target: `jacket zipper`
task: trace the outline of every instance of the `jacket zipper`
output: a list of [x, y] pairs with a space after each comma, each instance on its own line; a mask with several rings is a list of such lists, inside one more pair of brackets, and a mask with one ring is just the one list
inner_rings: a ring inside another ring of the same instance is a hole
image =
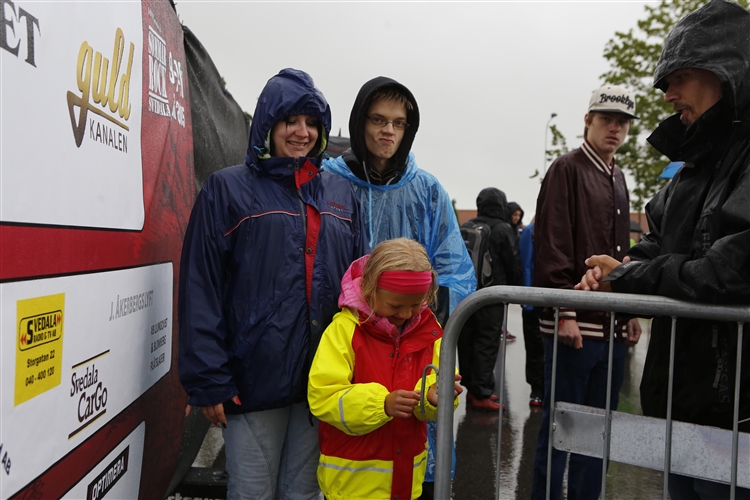
[[[306, 213], [306, 206], [300, 194], [301, 186], [297, 191], [298, 200], [300, 204], [300, 208], [301, 208], [300, 212], [302, 219], [303, 230], [306, 237], [307, 234]], [[295, 158], [294, 164], [294, 168], [295, 174], [296, 179], [299, 179], [300, 167], [298, 162], [298, 158]]]

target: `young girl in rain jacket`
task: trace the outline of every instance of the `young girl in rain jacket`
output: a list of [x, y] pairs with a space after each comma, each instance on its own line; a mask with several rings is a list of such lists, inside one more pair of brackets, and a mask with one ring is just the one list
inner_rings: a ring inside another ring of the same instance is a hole
[[[426, 419], [435, 419], [437, 414], [436, 374], [431, 370], [427, 378], [424, 406], [420, 404], [423, 370], [429, 363], [438, 367], [442, 330], [427, 304], [436, 297], [437, 277], [422, 246], [412, 240], [399, 238], [379, 244], [369, 256], [362, 257], [352, 264], [343, 279], [339, 305], [342, 309], [325, 332], [310, 371], [308, 397], [312, 413], [320, 419], [319, 433], [321, 454], [318, 469], [318, 481], [327, 500], [370, 499], [411, 499], [420, 497], [427, 459]], [[454, 409], [461, 389], [457, 383], [454, 388]]]

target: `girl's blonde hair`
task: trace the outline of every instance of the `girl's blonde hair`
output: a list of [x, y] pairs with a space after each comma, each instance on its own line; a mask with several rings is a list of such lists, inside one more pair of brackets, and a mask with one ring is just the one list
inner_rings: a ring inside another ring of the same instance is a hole
[[415, 241], [405, 238], [397, 238], [382, 242], [373, 249], [363, 271], [361, 286], [362, 295], [373, 312], [376, 308], [375, 295], [378, 280], [381, 274], [386, 271], [395, 271], [399, 270], [424, 272], [429, 271], [432, 275], [432, 282], [425, 298], [428, 305], [432, 305], [437, 295], [438, 285], [437, 273], [433, 270], [426, 251], [422, 245]]

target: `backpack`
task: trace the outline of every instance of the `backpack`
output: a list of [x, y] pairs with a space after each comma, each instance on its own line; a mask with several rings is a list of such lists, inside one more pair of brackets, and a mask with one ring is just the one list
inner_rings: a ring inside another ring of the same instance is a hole
[[487, 223], [474, 220], [471, 220], [464, 223], [460, 226], [460, 231], [475, 270], [477, 285], [477, 290], [493, 284], [492, 269], [492, 259], [489, 252], [489, 247], [491, 228]]

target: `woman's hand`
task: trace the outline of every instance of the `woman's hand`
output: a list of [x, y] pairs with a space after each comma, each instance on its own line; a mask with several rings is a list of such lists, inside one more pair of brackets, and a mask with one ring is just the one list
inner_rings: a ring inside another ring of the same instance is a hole
[[[212, 424], [226, 428], [227, 423], [226, 416], [225, 417], [223, 402], [213, 406], [201, 407], [201, 411], [203, 414]], [[234, 395], [230, 400], [235, 404], [239, 406], [241, 403], [238, 396]], [[186, 416], [189, 411], [190, 405], [186, 409]]]

